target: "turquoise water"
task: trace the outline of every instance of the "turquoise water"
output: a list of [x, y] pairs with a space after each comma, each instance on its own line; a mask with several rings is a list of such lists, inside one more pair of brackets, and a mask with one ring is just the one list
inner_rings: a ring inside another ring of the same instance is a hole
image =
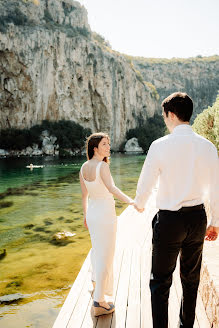
[[[51, 327], [88, 252], [91, 246], [88, 232], [84, 227], [78, 174], [81, 164], [85, 161], [85, 157], [77, 157], [63, 160], [53, 157], [43, 157], [35, 158], [0, 159], [0, 250], [6, 249], [7, 254], [0, 262], [1, 269], [0, 274], [0, 297], [4, 295], [13, 295], [18, 293], [24, 298], [11, 304], [0, 304], [0, 327], [8, 328], [39, 327]], [[117, 186], [130, 196], [134, 198], [137, 181], [144, 159], [143, 155], [137, 156], [118, 154], [113, 154], [111, 160], [111, 171]], [[64, 243], [56, 243], [53, 238], [54, 234], [61, 231], [68, 231], [76, 234], [72, 239]], [[126, 205], [116, 200], [117, 216], [122, 212]], [[45, 166], [41, 168], [34, 168], [32, 171], [25, 166], [31, 164]]]

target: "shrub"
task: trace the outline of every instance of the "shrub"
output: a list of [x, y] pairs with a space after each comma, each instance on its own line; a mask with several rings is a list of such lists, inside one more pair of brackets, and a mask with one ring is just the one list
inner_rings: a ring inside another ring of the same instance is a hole
[[139, 123], [138, 127], [134, 129], [131, 129], [127, 132], [126, 137], [128, 140], [134, 137], [138, 138], [139, 146], [141, 146], [145, 152], [149, 149], [151, 143], [158, 138], [163, 136], [165, 133], [165, 123], [164, 125], [163, 119], [161, 115], [155, 114], [153, 117], [149, 118], [146, 122], [142, 122], [141, 119], [138, 119]]
[[8, 23], [13, 23], [13, 24], [18, 26], [25, 25], [28, 23], [28, 18], [18, 9], [20, 8], [15, 8], [13, 12], [9, 12], [6, 16], [2, 16], [1, 19], [0, 23], [1, 31], [4, 32]]
[[77, 27], [73, 28], [73, 27], [69, 25], [64, 25], [66, 26], [59, 26], [60, 30], [65, 33], [68, 37], [83, 36], [86, 38], [90, 38], [90, 32], [85, 27], [81, 28], [82, 27]]
[[144, 83], [143, 77], [142, 76], [140, 72], [141, 71], [139, 71], [135, 69], [134, 69], [136, 74], [136, 78], [142, 83]]
[[25, 148], [30, 145], [29, 144], [30, 133], [29, 132], [27, 129], [22, 130], [14, 128], [8, 129], [10, 128], [3, 130], [0, 133], [0, 148], [6, 149], [9, 150], [20, 150]]
[[36, 143], [40, 146], [42, 142], [40, 136], [43, 130], [47, 130], [50, 134], [57, 137], [57, 142], [61, 148], [68, 148], [72, 149], [72, 151], [80, 149], [84, 146], [84, 142], [86, 137], [91, 134], [91, 130], [84, 128], [80, 125], [72, 121], [63, 120], [57, 121], [52, 122], [45, 119], [40, 125], [35, 125], [29, 129], [15, 129], [15, 128], [0, 130], [0, 148], [10, 150], [21, 150]]
[[107, 42], [104, 37], [101, 35], [95, 32], [92, 32], [92, 36], [94, 40], [98, 42], [101, 46], [105, 46], [106, 47], [111, 48], [111, 46], [108, 40]]
[[150, 82], [144, 81], [144, 84], [151, 90], [151, 94], [154, 99], [159, 100], [159, 98], [160, 98], [155, 86]]
[[91, 130], [89, 129], [84, 128], [80, 125], [79, 124], [72, 121], [62, 120], [55, 122], [50, 122], [45, 120], [42, 124], [43, 130], [48, 130], [51, 134], [56, 136], [57, 138], [57, 143], [59, 144], [60, 148], [69, 148], [73, 150], [77, 149], [81, 149], [84, 145], [84, 141], [86, 137], [90, 134], [91, 134]]
[[196, 117], [196, 118], [193, 125], [193, 130], [204, 137], [211, 141], [216, 147], [219, 152], [219, 96], [218, 94], [216, 101], [213, 105], [213, 106], [206, 109]]

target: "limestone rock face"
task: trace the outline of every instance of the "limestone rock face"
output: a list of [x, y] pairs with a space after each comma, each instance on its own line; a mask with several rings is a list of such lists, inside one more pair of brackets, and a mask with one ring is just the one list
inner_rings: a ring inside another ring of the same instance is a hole
[[219, 56], [205, 57], [199, 57], [194, 58], [182, 59], [174, 59], [170, 60], [166, 59], [148, 59], [134, 58], [133, 62], [137, 70], [141, 72], [143, 80], [147, 81], [154, 85], [160, 97], [160, 102], [172, 93], [178, 91], [186, 92], [192, 97], [194, 104], [194, 108], [193, 119], [201, 112], [213, 104], [217, 96], [219, 81]]
[[0, 106], [0, 128], [14, 127], [23, 128], [39, 124], [45, 119], [52, 120], [58, 120], [63, 119], [72, 120], [94, 131], [104, 131], [110, 135], [113, 148], [116, 150], [125, 139], [126, 132], [131, 128], [135, 128], [139, 117], [144, 120], [152, 116], [158, 108], [158, 104], [149, 87], [140, 81], [134, 69], [123, 56], [98, 43], [93, 39], [87, 20], [86, 9], [77, 2], [71, 0], [57, 1], [40, 0], [38, 7], [30, 2], [9, 0], [0, 2], [1, 21], [0, 26], [0, 69], [1, 73], [0, 84], [1, 101]]
[[55, 149], [57, 149], [55, 143], [57, 139], [55, 136], [49, 136], [49, 134], [47, 130], [43, 131], [41, 136], [42, 140], [42, 152], [47, 155], [54, 155], [55, 153]]
[[143, 152], [143, 150], [139, 145], [138, 143], [138, 139], [134, 137], [130, 139], [126, 142], [126, 143], [124, 148], [125, 152], [141, 152], [139, 153]]

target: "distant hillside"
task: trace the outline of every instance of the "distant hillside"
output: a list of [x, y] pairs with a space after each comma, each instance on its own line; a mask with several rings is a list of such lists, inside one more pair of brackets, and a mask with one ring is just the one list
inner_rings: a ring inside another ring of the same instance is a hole
[[199, 56], [194, 58], [180, 59], [181, 58], [167, 59], [160, 59], [125, 56], [130, 63], [133, 63], [134, 67], [140, 72], [143, 80], [152, 84], [156, 90], [160, 97], [160, 104], [163, 99], [173, 92], [178, 91], [183, 91], [188, 93], [192, 98], [194, 102], [194, 110], [193, 119], [205, 108], [212, 105], [217, 95], [219, 88], [219, 56], [203, 57]]

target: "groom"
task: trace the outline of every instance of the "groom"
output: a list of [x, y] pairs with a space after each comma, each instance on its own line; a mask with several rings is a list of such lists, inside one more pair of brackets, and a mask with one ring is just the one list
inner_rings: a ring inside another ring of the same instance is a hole
[[[180, 274], [183, 291], [180, 313], [180, 327], [187, 328], [192, 328], [194, 323], [197, 292], [199, 283], [203, 244], [205, 235], [207, 240], [216, 240], [219, 232], [219, 171], [218, 156], [216, 148], [211, 142], [193, 132], [189, 123], [193, 109], [193, 103], [191, 99], [186, 93], [176, 92], [167, 97], [162, 103], [163, 117], [170, 134], [154, 141], [151, 145], [142, 169], [137, 188], [135, 202], [135, 208], [142, 212], [153, 188], [158, 180], [158, 190], [156, 198], [156, 206], [159, 210], [152, 222], [153, 233], [152, 248], [152, 265], [150, 283], [153, 323], [153, 328], [168, 328], [168, 305], [169, 291], [172, 281], [172, 275], [175, 268], [178, 255], [180, 252]], [[203, 203], [206, 198], [210, 203], [210, 211], [211, 221], [206, 231], [207, 219]]]

